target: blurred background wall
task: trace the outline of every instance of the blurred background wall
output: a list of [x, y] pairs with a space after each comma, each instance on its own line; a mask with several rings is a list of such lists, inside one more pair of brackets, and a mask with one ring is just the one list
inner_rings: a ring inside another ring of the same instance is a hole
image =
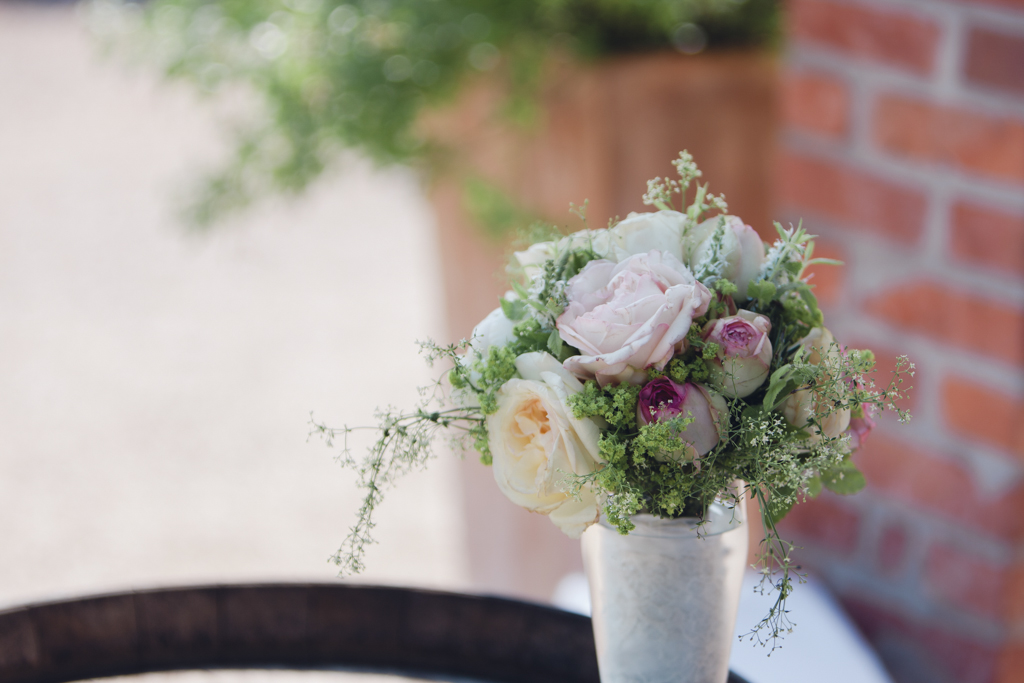
[[776, 167], [779, 215], [791, 222], [801, 218], [847, 266], [822, 283], [828, 323], [845, 343], [877, 349], [882, 367], [892, 366], [895, 354], [908, 353], [918, 366], [912, 396], [913, 421], [906, 427], [885, 421], [855, 458], [870, 483], [866, 492], [848, 499], [830, 495], [794, 510], [785, 528], [801, 540], [807, 562], [823, 573], [900, 681], [1024, 681], [1024, 330], [1024, 4], [1018, 0], [929, 1], [791, 0], [787, 4], [787, 67], [783, 87], [783, 150]]
[[[206, 234], [189, 234], [172, 215], [180, 178], [223, 157], [226, 141], [214, 111], [187, 87], [162, 83], [149, 69], [101, 60], [71, 7], [0, 3], [0, 437], [0, 603], [137, 585], [265, 578], [331, 578], [326, 560], [344, 534], [357, 504], [353, 481], [318, 443], [304, 443], [309, 410], [331, 423], [371, 423], [373, 405], [409, 403], [430, 376], [414, 353], [414, 339], [466, 336], [505, 288], [493, 274], [509, 245], [471, 224], [458, 175], [423, 183], [408, 170], [379, 171], [356, 159], [319, 179], [299, 202], [271, 199]], [[771, 217], [804, 224], [821, 237], [820, 253], [845, 260], [846, 268], [814, 273], [829, 324], [844, 343], [877, 349], [883, 371], [905, 352], [918, 364], [909, 427], [883, 422], [857, 457], [870, 486], [855, 498], [826, 495], [793, 511], [785, 526], [803, 548], [801, 560], [836, 591], [900, 683], [1010, 683], [1024, 670], [1024, 96], [1024, 4], [1019, 0], [788, 0], [782, 51], [614, 58], [585, 69], [570, 65], [542, 96], [543, 125], [526, 135], [494, 124], [495, 95], [486, 83], [465, 91], [435, 126], [459, 144], [467, 166], [518, 200], [526, 211], [569, 226], [567, 202], [591, 198], [591, 227], [638, 209], [646, 178], [669, 173], [668, 161], [682, 148], [692, 149], [713, 187], [767, 239]], [[406, 483], [384, 508], [365, 580], [501, 592], [546, 601], [561, 577], [579, 567], [578, 544], [560, 536], [546, 520], [510, 506], [470, 454], [465, 463], [444, 457]]]

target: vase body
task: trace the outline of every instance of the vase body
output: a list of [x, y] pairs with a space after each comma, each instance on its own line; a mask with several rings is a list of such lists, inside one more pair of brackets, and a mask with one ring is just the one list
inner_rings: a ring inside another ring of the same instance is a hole
[[695, 518], [666, 520], [649, 515], [634, 516], [635, 530], [623, 536], [603, 519], [582, 535], [583, 561], [590, 585], [593, 624], [601, 683], [725, 683], [748, 545], [745, 500], [733, 509], [717, 503], [709, 507], [708, 520], [702, 527]]

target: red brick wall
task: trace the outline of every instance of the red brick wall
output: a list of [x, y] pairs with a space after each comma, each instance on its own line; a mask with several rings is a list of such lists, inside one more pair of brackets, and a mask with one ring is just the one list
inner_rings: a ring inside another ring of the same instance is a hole
[[790, 222], [803, 218], [830, 252], [848, 263], [841, 276], [821, 274], [822, 297], [831, 328], [845, 344], [875, 347], [886, 367], [898, 353], [908, 353], [917, 364], [912, 423], [904, 427], [886, 419], [856, 458], [870, 483], [867, 491], [851, 499], [830, 495], [795, 510], [786, 527], [804, 548], [802, 558], [834, 587], [899, 681], [941, 683], [1024, 682], [1024, 0], [789, 0], [783, 150], [777, 169], [781, 215]]

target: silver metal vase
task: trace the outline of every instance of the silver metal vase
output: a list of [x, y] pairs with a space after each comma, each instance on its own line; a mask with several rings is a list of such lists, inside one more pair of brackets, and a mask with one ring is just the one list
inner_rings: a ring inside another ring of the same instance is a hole
[[593, 624], [601, 683], [725, 683], [748, 545], [745, 500], [734, 508], [714, 503], [703, 526], [694, 518], [663, 519], [643, 514], [634, 516], [635, 530], [623, 536], [603, 519], [582, 535], [583, 561], [590, 585]]

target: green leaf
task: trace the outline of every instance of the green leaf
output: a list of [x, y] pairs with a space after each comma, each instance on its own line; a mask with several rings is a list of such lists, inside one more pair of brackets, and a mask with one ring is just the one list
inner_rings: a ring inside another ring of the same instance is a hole
[[832, 492], [842, 495], [848, 495], [856, 493], [865, 487], [866, 481], [862, 473], [850, 462], [844, 462], [843, 464], [829, 469], [821, 473], [821, 479], [824, 486]]
[[[766, 512], [770, 520], [775, 524], [779, 523], [788, 513], [792, 509], [795, 499], [791, 497], [792, 489], [782, 489], [778, 492], [784, 495], [778, 496], [774, 496], [768, 500]], [[782, 502], [783, 497], [786, 499]]]
[[819, 309], [816, 297], [810, 287], [801, 287], [799, 290], [799, 294], [807, 306], [811, 314], [816, 326], [820, 326], [823, 322], [823, 316]]
[[748, 286], [747, 294], [750, 299], [755, 299], [761, 307], [765, 307], [775, 298], [777, 291], [776, 285], [772, 282], [768, 280], [762, 280], [760, 281], [751, 281]]
[[530, 295], [526, 289], [522, 284], [517, 281], [513, 280], [510, 284], [513, 290], [519, 297], [520, 301], [526, 301], [530, 299]]
[[754, 405], [749, 405], [743, 409], [741, 416], [743, 420], [754, 421], [759, 420], [764, 411], [762, 406]]
[[547, 345], [550, 352], [555, 358], [560, 358], [563, 352], [563, 342], [557, 330], [552, 330], [552, 331], [548, 338]]
[[806, 492], [808, 497], [815, 498], [819, 496], [822, 490], [823, 485], [820, 476], [814, 476], [809, 479], [806, 484]]
[[521, 320], [525, 314], [527, 306], [522, 300], [509, 300], [501, 297], [500, 305], [506, 318], [513, 322]]
[[590, 249], [577, 249], [567, 253], [562, 271], [562, 279], [569, 280], [581, 271], [590, 261], [598, 259], [600, 257]]
[[787, 381], [794, 370], [793, 365], [787, 364], [777, 369], [771, 376], [769, 382], [769, 387], [763, 401], [763, 405], [767, 411], [774, 410], [779, 396], [783, 389], [789, 385]]

